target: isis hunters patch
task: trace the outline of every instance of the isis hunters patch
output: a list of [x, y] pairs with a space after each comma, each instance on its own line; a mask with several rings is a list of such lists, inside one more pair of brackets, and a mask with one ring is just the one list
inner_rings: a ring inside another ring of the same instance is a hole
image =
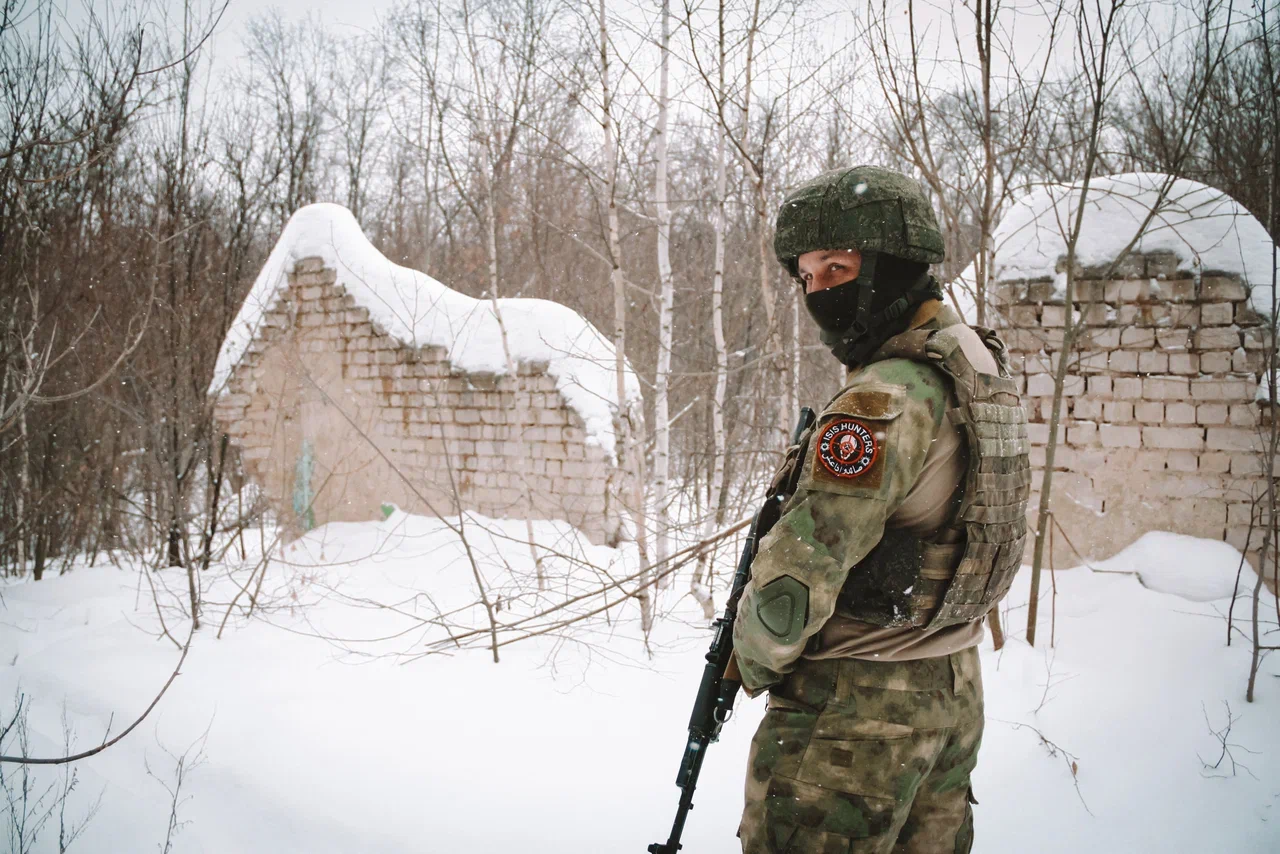
[[876, 440], [871, 430], [859, 420], [841, 418], [832, 421], [822, 427], [817, 437], [818, 443], [816, 455], [822, 466], [831, 474], [841, 479], [856, 478], [870, 470], [876, 460], [878, 449]]

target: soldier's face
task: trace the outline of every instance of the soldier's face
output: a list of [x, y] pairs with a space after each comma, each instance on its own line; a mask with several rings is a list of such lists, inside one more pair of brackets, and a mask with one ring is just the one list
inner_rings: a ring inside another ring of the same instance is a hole
[[807, 293], [813, 293], [853, 281], [860, 272], [862, 257], [857, 249], [840, 249], [838, 250], [819, 250], [806, 253], [798, 257], [797, 264], [799, 273]]

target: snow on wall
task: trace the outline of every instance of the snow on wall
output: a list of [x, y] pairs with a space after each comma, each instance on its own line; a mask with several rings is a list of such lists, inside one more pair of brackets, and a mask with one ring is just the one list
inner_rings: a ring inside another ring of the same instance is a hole
[[[1140, 254], [1172, 253], [1178, 257], [1177, 269], [1197, 274], [1211, 272], [1238, 274], [1252, 286], [1251, 306], [1263, 316], [1270, 316], [1272, 275], [1278, 270], [1271, 240], [1262, 224], [1233, 199], [1218, 190], [1188, 179], [1175, 179], [1155, 218], [1131, 251]], [[996, 250], [994, 281], [1053, 277], [1065, 286], [1065, 275], [1057, 271], [1059, 259], [1067, 254], [1067, 240], [1080, 199], [1080, 185], [1051, 184], [1039, 187], [1014, 204], [997, 227], [993, 237]], [[1077, 262], [1085, 267], [1109, 264], [1126, 248], [1154, 205], [1166, 176], [1153, 173], [1129, 173], [1092, 179], [1086, 198], [1085, 213], [1077, 246]], [[962, 286], [975, 280], [972, 264], [958, 278], [956, 291], [962, 314], [971, 321], [975, 320], [971, 289]]]
[[[336, 204], [322, 203], [302, 207], [291, 217], [230, 328], [218, 356], [209, 394], [222, 395], [230, 376], [261, 327], [263, 317], [287, 285], [287, 276], [301, 258], [318, 257], [337, 272], [337, 280], [385, 333], [412, 347], [442, 347], [453, 367], [466, 372], [502, 375], [507, 372], [499, 324], [490, 301], [474, 299], [451, 289], [426, 274], [392, 263], [371, 244], [349, 210]], [[597, 445], [611, 457], [615, 448], [613, 413], [617, 403], [614, 347], [596, 328], [569, 307], [542, 299], [510, 298], [497, 300], [513, 359], [518, 363], [544, 362], [565, 402], [583, 418], [588, 443]], [[641, 401], [638, 378], [628, 367], [625, 388], [628, 405]]]

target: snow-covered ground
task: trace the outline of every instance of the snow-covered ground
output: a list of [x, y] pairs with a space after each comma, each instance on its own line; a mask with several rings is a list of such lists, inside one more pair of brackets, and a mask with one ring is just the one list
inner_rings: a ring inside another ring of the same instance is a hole
[[[265, 589], [273, 607], [265, 616], [230, 621], [220, 641], [213, 636], [233, 589], [224, 570], [208, 574], [210, 625], [198, 632], [181, 675], [151, 717], [124, 742], [83, 763], [67, 816], [80, 816], [99, 795], [102, 804], [71, 852], [159, 851], [169, 819], [175, 756], [202, 742], [204, 758], [183, 780], [173, 852], [638, 852], [666, 836], [677, 799], [674, 777], [707, 638], [692, 603], [675, 588], [665, 593], [668, 614], [654, 635], [654, 657], [645, 657], [631, 612], [620, 621], [589, 623], [576, 642], [543, 637], [504, 647], [498, 666], [482, 648], [420, 658], [357, 658], [350, 651], [411, 653], [425, 649], [422, 633], [362, 644], [413, 624], [367, 603], [432, 601], [441, 612], [472, 600], [472, 567], [444, 523], [396, 514], [384, 523], [330, 525], [312, 532], [271, 567]], [[1049, 648], [1050, 601], [1043, 602], [1042, 645], [1033, 650], [1015, 636], [1001, 653], [983, 649], [989, 724], [975, 781], [978, 852], [1275, 852], [1280, 845], [1280, 662], [1264, 661], [1254, 705], [1243, 699], [1249, 658], [1243, 634], [1227, 647], [1224, 615], [1238, 554], [1219, 543], [1155, 534], [1102, 566], [1057, 573], [1055, 648]], [[136, 715], [171, 671], [178, 653], [169, 641], [154, 639], [155, 608], [141, 573], [107, 565], [0, 589], [0, 709], [9, 714], [18, 688], [31, 700], [32, 754], [59, 752], [63, 706], [81, 749]], [[708, 758], [684, 842], [688, 852], [734, 852], [747, 744], [765, 704], [745, 701]], [[473, 548], [520, 566], [530, 557], [517, 541], [473, 535]], [[1006, 623], [1012, 630], [1025, 619], [1027, 571], [1012, 592]], [[1229, 707], [1231, 754], [1215, 770]], [[57, 851], [56, 817], [36, 851]], [[1274, 604], [1263, 612], [1275, 629]]]

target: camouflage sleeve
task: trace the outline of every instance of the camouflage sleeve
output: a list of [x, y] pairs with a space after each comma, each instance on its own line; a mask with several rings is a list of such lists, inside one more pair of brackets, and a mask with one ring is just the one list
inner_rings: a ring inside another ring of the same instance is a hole
[[837, 597], [852, 566], [862, 560], [881, 539], [887, 518], [899, 507], [916, 480], [947, 409], [948, 381], [940, 371], [922, 363], [894, 359], [872, 364], [824, 410], [811, 437], [797, 491], [773, 530], [762, 540], [740, 603], [734, 631], [735, 651], [744, 686], [752, 697], [779, 681], [792, 668], [810, 638], [818, 632], [835, 610]]

